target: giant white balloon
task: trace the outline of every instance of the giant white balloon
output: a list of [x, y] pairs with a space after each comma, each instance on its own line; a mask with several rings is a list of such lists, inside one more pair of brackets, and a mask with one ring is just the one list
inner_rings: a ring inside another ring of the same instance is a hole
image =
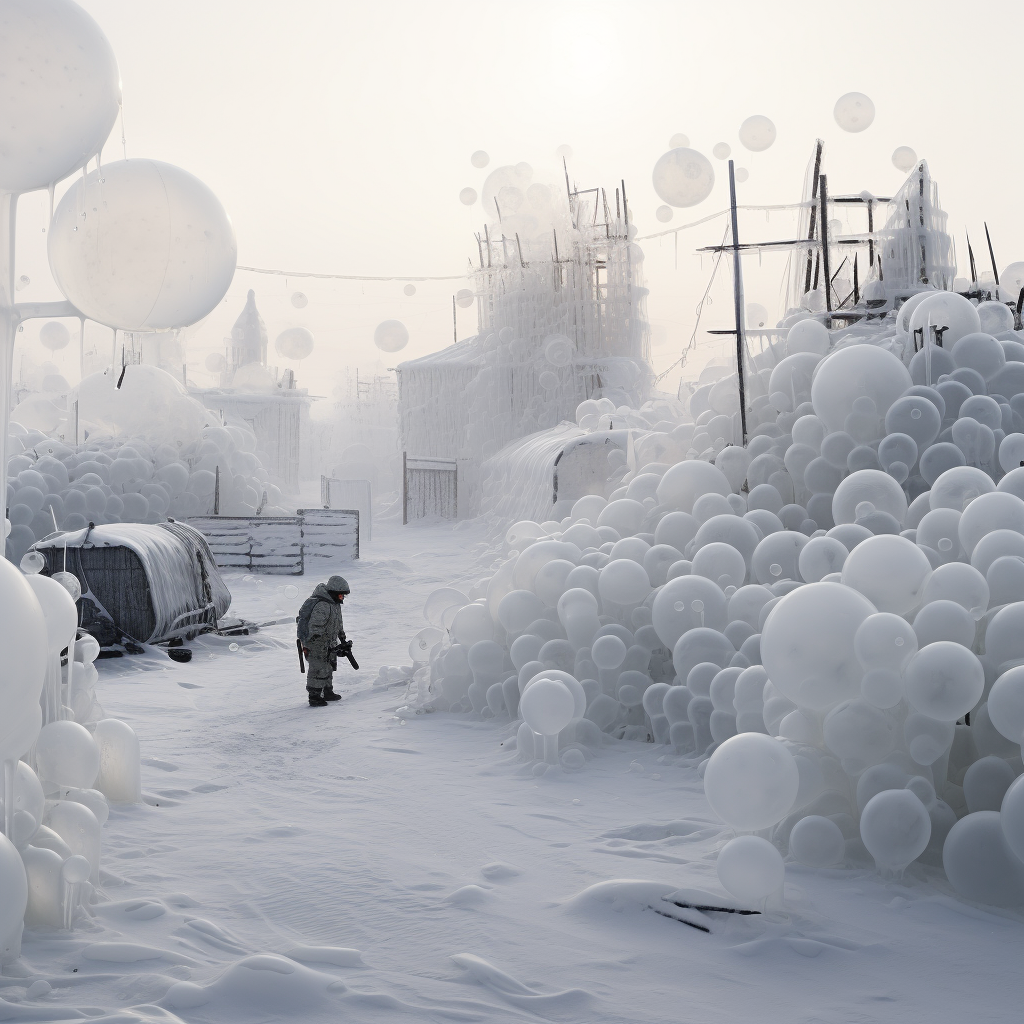
[[313, 352], [314, 342], [314, 335], [305, 327], [297, 326], [285, 329], [278, 336], [275, 342], [275, 347], [278, 353], [285, 358], [296, 361], [304, 359]]
[[670, 150], [658, 159], [653, 171], [653, 182], [656, 193], [666, 203], [674, 207], [688, 207], [696, 205], [708, 197], [713, 187], [715, 178], [713, 167], [704, 155], [695, 150], [684, 147]]
[[117, 118], [121, 95], [119, 72], [112, 48], [96, 22], [78, 5], [68, 0], [5, 0], [0, 6], [0, 109], [3, 113], [3, 144], [0, 148], [0, 191], [26, 192], [57, 182], [83, 167], [101, 148]]
[[374, 344], [382, 351], [390, 353], [400, 351], [408, 344], [409, 337], [408, 330], [402, 322], [397, 320], [386, 320], [379, 324], [374, 332]]
[[109, 164], [74, 182], [56, 209], [48, 236], [48, 253], [51, 270], [64, 295], [89, 318], [108, 326], [133, 331], [163, 331], [197, 323], [219, 304], [230, 285], [236, 265], [237, 249], [232, 225], [220, 201], [204, 183], [190, 173], [172, 165], [149, 159], [132, 159]]
[[850, 92], [840, 97], [837, 101], [834, 108], [834, 117], [838, 125], [845, 131], [853, 133], [859, 133], [869, 127], [874, 120], [875, 112], [874, 104], [868, 96], [858, 92]]

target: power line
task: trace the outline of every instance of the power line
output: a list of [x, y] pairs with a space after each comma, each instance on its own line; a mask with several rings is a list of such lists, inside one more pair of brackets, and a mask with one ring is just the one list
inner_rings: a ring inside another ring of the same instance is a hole
[[467, 274], [441, 276], [374, 276], [331, 274], [310, 272], [301, 272], [252, 267], [238, 265], [236, 270], [286, 277], [360, 281], [403, 281], [412, 282], [433, 281], [466, 280]]

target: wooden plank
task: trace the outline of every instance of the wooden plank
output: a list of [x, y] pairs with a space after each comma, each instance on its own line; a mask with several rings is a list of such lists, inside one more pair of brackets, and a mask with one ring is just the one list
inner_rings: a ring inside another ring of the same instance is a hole
[[350, 560], [359, 558], [360, 532], [360, 512], [353, 509], [298, 509], [297, 513], [303, 517], [303, 557], [307, 565], [323, 560]]
[[204, 534], [209, 544], [218, 568], [243, 570], [266, 575], [303, 575], [303, 521], [301, 517], [224, 517], [191, 518], [188, 523]]

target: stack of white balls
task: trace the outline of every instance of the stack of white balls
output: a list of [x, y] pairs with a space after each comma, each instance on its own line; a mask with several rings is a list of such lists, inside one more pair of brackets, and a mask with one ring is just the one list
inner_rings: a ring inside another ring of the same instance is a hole
[[[439, 707], [524, 718], [517, 739], [522, 757], [579, 767], [604, 734], [668, 744], [701, 766], [711, 808], [740, 834], [721, 852], [720, 878], [738, 898], [763, 902], [783, 883], [783, 852], [812, 867], [835, 866], [870, 855], [883, 875], [898, 876], [914, 861], [943, 867], [956, 892], [979, 903], [1024, 904], [1024, 789], [1020, 745], [1024, 736], [1024, 576], [1024, 427], [1015, 405], [1024, 392], [1024, 344], [1017, 336], [996, 338], [980, 328], [1006, 325], [1006, 314], [947, 293], [925, 293], [909, 312], [832, 336], [818, 321], [802, 320], [771, 352], [775, 367], [759, 373], [747, 447], [728, 444], [737, 417], [725, 413], [717, 379], [691, 398], [694, 424], [658, 424], [657, 446], [614, 468], [607, 497], [582, 497], [561, 522], [518, 522], [507, 531], [508, 557], [468, 595], [448, 588], [431, 595], [424, 612], [430, 624], [409, 645], [420, 690]], [[689, 457], [670, 465], [654, 457], [689, 434]]]
[[122, 522], [152, 523], [212, 513], [219, 472], [219, 510], [224, 515], [254, 515], [262, 505], [264, 515], [282, 514], [283, 496], [255, 455], [256, 441], [252, 432], [244, 427], [211, 425], [199, 428], [193, 439], [182, 444], [139, 437], [109, 437], [72, 446], [12, 423], [9, 451], [7, 501], [11, 529], [8, 539], [8, 557], [17, 562], [33, 543], [58, 530], [82, 530], [90, 521], [98, 525]]
[[[0, 835], [0, 964], [12, 963], [20, 954], [23, 929], [72, 929], [77, 913], [91, 901], [92, 887], [99, 883], [102, 826], [109, 813], [109, 803], [132, 803], [141, 800], [139, 743], [132, 729], [120, 720], [105, 718], [93, 691], [98, 676], [93, 663], [100, 649], [92, 637], [75, 640], [77, 621], [74, 598], [58, 580], [36, 575], [23, 575], [8, 561], [0, 558], [0, 645], [5, 653], [5, 668], [0, 684], [0, 754], [4, 783], [0, 812], [4, 835]], [[61, 651], [70, 648], [73, 655], [61, 669]]]

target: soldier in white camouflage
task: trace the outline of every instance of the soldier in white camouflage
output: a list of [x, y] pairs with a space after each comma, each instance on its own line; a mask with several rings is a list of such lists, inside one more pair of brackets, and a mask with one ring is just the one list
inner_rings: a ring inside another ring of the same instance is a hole
[[341, 609], [345, 596], [350, 593], [350, 587], [343, 577], [334, 574], [326, 583], [319, 584], [301, 608], [297, 620], [297, 634], [308, 664], [306, 687], [310, 706], [321, 707], [342, 698], [333, 691], [333, 674], [337, 667], [336, 645], [347, 643]]

